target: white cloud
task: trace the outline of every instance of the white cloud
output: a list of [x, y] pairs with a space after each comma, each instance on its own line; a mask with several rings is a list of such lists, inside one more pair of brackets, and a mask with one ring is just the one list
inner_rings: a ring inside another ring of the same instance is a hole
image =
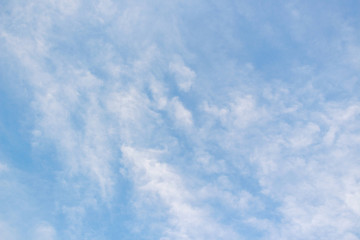
[[191, 202], [194, 202], [193, 194], [185, 187], [181, 178], [169, 165], [164, 162], [160, 162], [158, 159], [162, 158], [163, 151], [148, 149], [140, 150], [127, 146], [122, 146], [123, 160], [132, 173], [135, 182], [139, 190], [148, 192], [157, 195], [167, 208], [170, 216], [170, 226], [165, 229], [164, 233], [164, 237], [168, 237], [171, 239], [217, 239], [221, 238], [232, 239], [238, 239], [235, 233], [223, 226], [219, 225], [210, 217], [208, 213], [201, 208], [192, 206]]
[[176, 97], [171, 100], [170, 105], [169, 111], [173, 118], [176, 125], [182, 127], [188, 128], [193, 126], [193, 120], [191, 112], [187, 109], [184, 106], [180, 100]]
[[255, 212], [260, 212], [263, 210], [264, 206], [260, 199], [255, 196], [246, 190], [242, 190], [236, 187], [232, 186], [224, 186], [224, 184], [218, 178], [218, 182], [210, 183], [200, 189], [199, 194], [203, 201], [216, 200], [223, 204], [226, 208], [231, 210], [234, 214], [245, 216], [250, 212], [254, 213]]
[[4, 35], [9, 46], [17, 56], [25, 68], [29, 72], [27, 85], [32, 93], [33, 99], [31, 104], [36, 114], [33, 147], [39, 146], [50, 139], [59, 152], [58, 158], [65, 168], [63, 172], [69, 172], [68, 176], [81, 175], [92, 179], [94, 184], [98, 185], [99, 193], [105, 201], [109, 200], [112, 194], [112, 175], [109, 165], [111, 158], [111, 152], [107, 146], [108, 141], [104, 123], [101, 119], [103, 113], [99, 105], [99, 90], [102, 86], [102, 81], [94, 76], [86, 69], [78, 68], [70, 63], [54, 60], [54, 64], [57, 64], [59, 71], [51, 74], [47, 71], [44, 61], [50, 54], [49, 49], [41, 46], [47, 46], [51, 43], [46, 41], [46, 29], [53, 21], [43, 23], [41, 17], [38, 25], [45, 24], [35, 41], [31, 36], [26, 38], [8, 34]]
[[290, 137], [289, 141], [293, 148], [301, 148], [306, 147], [314, 143], [315, 140], [317, 135], [320, 131], [320, 130], [319, 126], [313, 123], [309, 123], [303, 128], [301, 128], [295, 131], [293, 135], [293, 136]]
[[238, 96], [238, 94], [234, 94], [226, 104], [221, 107], [214, 105], [210, 105], [206, 101], [203, 106], [203, 110], [208, 113], [219, 119], [223, 126], [229, 128], [229, 129], [234, 128], [238, 129], [245, 128], [261, 119], [265, 122], [266, 114], [265, 109], [258, 107], [255, 100], [253, 96], [249, 95], [242, 96]]
[[70, 15], [75, 14], [78, 9], [80, 6], [80, 1], [78, 0], [62, 0], [60, 1], [56, 1], [57, 6], [62, 14], [66, 15]]
[[36, 240], [55, 240], [56, 238], [56, 232], [54, 228], [50, 224], [46, 223], [43, 223], [39, 225], [35, 228], [34, 236], [33, 239]]
[[4, 163], [1, 163], [0, 161], [0, 173], [5, 172], [9, 170], [8, 166]]
[[243, 128], [262, 117], [263, 116], [263, 112], [261, 109], [257, 108], [256, 103], [253, 97], [249, 95], [242, 97], [236, 97], [235, 101], [231, 103], [230, 102], [230, 107], [232, 115], [232, 124], [236, 126], [237, 127]]
[[185, 91], [185, 92], [189, 91], [196, 77], [196, 73], [184, 64], [183, 60], [179, 56], [175, 56], [173, 61], [169, 63], [169, 69], [172, 74], [174, 74], [176, 82], [180, 90]]
[[19, 239], [16, 232], [14, 228], [9, 225], [9, 224], [5, 222], [0, 220], [0, 240], [15, 240]]
[[[357, 163], [357, 152], [354, 148], [348, 146], [353, 142], [357, 142], [357, 134], [349, 133], [357, 129], [358, 115], [355, 107], [342, 107], [336, 108], [332, 107], [330, 112], [326, 104], [319, 115], [319, 111], [305, 118], [310, 118], [305, 126], [300, 127], [294, 122], [291, 127], [281, 128], [274, 135], [272, 139], [258, 147], [253, 157], [254, 161], [258, 167], [258, 178], [264, 193], [275, 199], [280, 205], [278, 209], [284, 219], [280, 224], [271, 226], [271, 236], [280, 235], [276, 239], [300, 239], [304, 237], [313, 238], [351, 238], [356, 235], [349, 234], [357, 229], [358, 209], [356, 202], [359, 197], [357, 193], [357, 173], [359, 169]], [[324, 136], [323, 141], [320, 136]]]
[[203, 150], [199, 150], [194, 156], [196, 161], [201, 167], [202, 171], [204, 171], [208, 173], [218, 173], [225, 172], [227, 171], [226, 166], [224, 159], [217, 159], [207, 152]]
[[[275, 41], [267, 38], [281, 58], [290, 59], [292, 64], [300, 59], [285, 56], [291, 40], [299, 51], [305, 50], [301, 62], [313, 57], [313, 61], [288, 73], [285, 66], [280, 67], [289, 83], [267, 79], [267, 65], [257, 74], [255, 70], [266, 58], [254, 64], [246, 64], [243, 71], [234, 69], [238, 66], [226, 66], [230, 62], [245, 61], [249, 59], [228, 60], [227, 43], [237, 47], [240, 33], [233, 30], [224, 30], [219, 38], [223, 47], [217, 49], [217, 40], [205, 42], [192, 36], [186, 39], [176, 23], [180, 18], [185, 25], [187, 18], [179, 13], [193, 14], [187, 2], [180, 6], [173, 3], [117, 2], [108, 0], [89, 2], [63, 0], [58, 2], [34, 1], [30, 3], [12, 3], [15, 8], [2, 18], [10, 27], [1, 26], [1, 37], [6, 47], [17, 57], [32, 99], [31, 106], [34, 111], [33, 148], [48, 144], [56, 147], [56, 158], [60, 163], [58, 178], [79, 201], [78, 205], [64, 202], [59, 203], [75, 235], [85, 230], [81, 224], [88, 209], [111, 200], [116, 191], [118, 146], [122, 145], [122, 167], [136, 186], [136, 191], [142, 192], [144, 199], [155, 199], [152, 204], [166, 209], [162, 239], [240, 239], [234, 232], [243, 226], [226, 226], [211, 213], [219, 211], [207, 201], [215, 199], [235, 212], [242, 212], [244, 218], [263, 231], [265, 239], [357, 239], [360, 212], [359, 199], [359, 103], [352, 101], [328, 104], [325, 86], [331, 89], [332, 81], [328, 76], [335, 74], [339, 82], [347, 78], [356, 79], [348, 86], [356, 86], [359, 64], [359, 48], [353, 30], [336, 32], [345, 34], [329, 44], [317, 33], [308, 29], [318, 26], [299, 2], [288, 7], [291, 23], [284, 28], [290, 39]], [[244, 2], [235, 9], [260, 31], [263, 36], [278, 39], [282, 33], [272, 20], [262, 25], [264, 15], [258, 15], [252, 5]], [[200, 90], [191, 98], [171, 96], [163, 77], [168, 73], [172, 74], [180, 91]], [[260, 189], [253, 192], [235, 187], [228, 176], [235, 173], [248, 178]], [[35, 239], [55, 239], [57, 233], [53, 227], [45, 223], [35, 229]], [[208, 57], [209, 68], [205, 70], [195, 63], [192, 70], [184, 60], [185, 56]], [[279, 219], [258, 218], [248, 215], [252, 208], [260, 210], [270, 208]], [[328, 64], [327, 55], [321, 56], [325, 48], [346, 53], [323, 69], [316, 65]], [[186, 177], [200, 181], [209, 178], [211, 183], [199, 188], [200, 194], [186, 184]], [[0, 231], [6, 239], [16, 239], [13, 231], [7, 224], [0, 222]], [[232, 13], [231, 4], [223, 3], [225, 8], [215, 10], [225, 17]], [[330, 67], [339, 63], [349, 65], [350, 72], [346, 69], [337, 72]], [[276, 208], [260, 200], [262, 194], [275, 202]], [[78, 177], [77, 188], [80, 184], [86, 193], [80, 193], [75, 190], [73, 179]], [[223, 24], [214, 26], [230, 26], [233, 21], [215, 18]], [[197, 81], [218, 87], [206, 87], [205, 95]], [[196, 166], [193, 172], [182, 172], [186, 167], [180, 165]], [[198, 29], [200, 37], [213, 29]], [[8, 166], [0, 163], [0, 173], [7, 171]], [[200, 112], [196, 112], [198, 101], [204, 103]], [[172, 131], [186, 135], [182, 137], [173, 136]], [[196, 48], [186, 49], [186, 45], [200, 47], [199, 53]], [[282, 74], [271, 72], [271, 78]], [[205, 49], [195, 41], [204, 42]], [[244, 174], [243, 166], [247, 167], [248, 175]], [[244, 57], [249, 53], [243, 47]], [[157, 151], [156, 146], [167, 150]], [[246, 46], [246, 39], [239, 39]]]
[[345, 201], [348, 207], [352, 210], [358, 215], [360, 216], [360, 189], [358, 189], [354, 192], [351, 192], [347, 193], [345, 197]]
[[150, 81], [150, 85], [149, 87], [156, 106], [156, 108], [161, 110], [165, 108], [167, 106], [168, 102], [168, 100], [166, 96], [166, 89], [163, 84], [159, 81], [156, 81], [156, 80], [152, 78]]

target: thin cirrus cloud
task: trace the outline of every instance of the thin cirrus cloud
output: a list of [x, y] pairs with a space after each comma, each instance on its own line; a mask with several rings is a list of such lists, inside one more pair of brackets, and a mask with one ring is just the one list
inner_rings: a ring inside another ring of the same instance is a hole
[[343, 4], [321, 1], [260, 2], [246, 1], [152, 1], [46, 1], [38, 0], [27, 3], [4, 1], [0, 13], [0, 82], [0, 239], [164, 239], [360, 239], [360, 223], [359, 108], [359, 65], [358, 52], [360, 42], [356, 27], [360, 20], [356, 11], [358, 3], [346, 0]]

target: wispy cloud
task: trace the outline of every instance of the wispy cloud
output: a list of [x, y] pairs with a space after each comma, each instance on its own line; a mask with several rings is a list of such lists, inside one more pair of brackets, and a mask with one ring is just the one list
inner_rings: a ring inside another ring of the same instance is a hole
[[[255, 3], [251, 1], [196, 2], [182, 1], [162, 2], [97, 0], [86, 2], [80, 0], [45, 1], [39, 0], [28, 3], [7, 0], [0, 11], [0, 47], [4, 53], [0, 58], [0, 105], [10, 105], [0, 109], [0, 132], [29, 145], [29, 149], [15, 148], [14, 142], [0, 136], [0, 189], [4, 194], [0, 202], [0, 231], [5, 239], [20, 239], [27, 234], [35, 239], [198, 239], [360, 239], [359, 150], [359, 51], [360, 41], [356, 29], [359, 18], [354, 10], [359, 4], [295, 1], [284, 4], [279, 1]], [[22, 105], [26, 111], [23, 118], [13, 112], [11, 101], [18, 101], [15, 107]], [[18, 220], [32, 215], [26, 228]], [[17, 210], [15, 200], [26, 204]], [[11, 85], [17, 85], [14, 95]]]
[[190, 192], [184, 185], [180, 176], [164, 162], [160, 162], [157, 158], [162, 158], [163, 153], [158, 150], [146, 150], [140, 151], [130, 147], [122, 146], [122, 152], [124, 155], [124, 161], [134, 176], [134, 182], [138, 186], [139, 190], [149, 192], [153, 197], [155, 202], [158, 196], [164, 204], [169, 214], [169, 226], [164, 229], [164, 237], [171, 239], [217, 239], [221, 238], [234, 239], [238, 239], [238, 236], [225, 227], [216, 223], [203, 208], [191, 205], [194, 200], [194, 193]]
[[173, 61], [170, 62], [169, 67], [170, 72], [174, 74], [177, 84], [180, 89], [184, 91], [189, 91], [191, 87], [196, 76], [195, 72], [190, 69], [189, 67], [185, 66], [183, 61], [179, 56], [175, 56]]

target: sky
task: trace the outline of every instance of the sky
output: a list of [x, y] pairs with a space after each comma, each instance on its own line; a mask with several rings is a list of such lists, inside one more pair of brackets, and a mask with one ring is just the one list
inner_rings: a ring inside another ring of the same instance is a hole
[[286, 1], [272, 0], [169, 0], [56, 0], [0, 0], [0, 240], [204, 240], [360, 240], [360, 2], [356, 0], [290, 0]]

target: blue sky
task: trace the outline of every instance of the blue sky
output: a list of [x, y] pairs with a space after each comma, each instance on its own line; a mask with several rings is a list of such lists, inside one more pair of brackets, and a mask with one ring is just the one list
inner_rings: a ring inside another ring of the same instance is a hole
[[54, 1], [36, 0], [32, 1], [2, 0], [0, 7], [0, 240], [58, 240], [62, 239], [101, 240], [123, 239], [174, 240], [328, 239], [360, 240], [360, 30], [359, 0], [335, 1], [270, 1], [226, 0], [218, 1], [165, 1], [65, 0]]

